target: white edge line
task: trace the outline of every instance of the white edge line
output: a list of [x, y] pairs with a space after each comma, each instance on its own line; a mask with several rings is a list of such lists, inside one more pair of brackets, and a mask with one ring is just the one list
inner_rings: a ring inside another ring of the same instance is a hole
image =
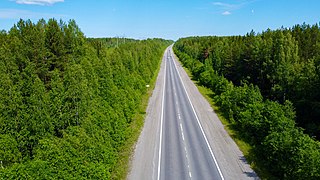
[[165, 89], [166, 79], [166, 58], [165, 54], [167, 54], [168, 50], [169, 49], [167, 49], [164, 54], [164, 58], [163, 56], [164, 62], [164, 80], [163, 91], [162, 102], [162, 106], [160, 122], [160, 135], [159, 146], [158, 163], [158, 173], [157, 180], [160, 180], [160, 175], [161, 159], [161, 155], [162, 147], [161, 149], [162, 144], [162, 140], [163, 122], [164, 106]]
[[184, 84], [181, 77], [176, 65], [175, 61], [175, 57], [173, 56], [172, 58], [179, 77], [182, 83], [184, 90], [185, 91], [190, 104], [197, 120], [198, 124], [200, 127], [202, 134], [204, 137], [207, 145], [209, 149], [211, 155], [215, 163], [218, 170], [220, 176], [222, 180], [224, 180], [224, 178], [218, 164], [216, 159], [210, 146], [206, 136], [203, 129], [196, 112], [193, 106], [189, 96], [187, 92]]

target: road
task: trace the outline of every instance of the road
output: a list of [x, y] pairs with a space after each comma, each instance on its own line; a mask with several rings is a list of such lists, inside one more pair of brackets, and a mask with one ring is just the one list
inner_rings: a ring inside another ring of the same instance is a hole
[[179, 63], [176, 59], [171, 46], [165, 51], [155, 89], [152, 96], [149, 101], [145, 123], [137, 144], [131, 166], [131, 170], [128, 175], [128, 179], [149, 179], [160, 180], [164, 179], [168, 180], [173, 179], [212, 179], [216, 180], [227, 179], [259, 179], [246, 162], [241, 152], [227, 133], [208, 103], [200, 94]]
[[166, 66], [165, 71], [165, 82], [162, 109], [163, 107], [160, 129], [160, 138], [161, 136], [160, 144], [158, 172], [158, 179], [191, 179], [189, 178], [198, 179], [223, 179], [220, 169], [213, 154], [198, 118], [195, 112], [180, 76], [173, 58], [172, 50], [170, 48], [165, 55]]

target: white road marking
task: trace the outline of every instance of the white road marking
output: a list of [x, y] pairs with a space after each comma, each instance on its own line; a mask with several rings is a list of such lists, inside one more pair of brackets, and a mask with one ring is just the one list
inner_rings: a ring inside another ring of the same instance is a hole
[[181, 134], [183, 141], [184, 146], [185, 154], [186, 157], [188, 170], [190, 179], [191, 179], [192, 175], [191, 176], [190, 164], [187, 151], [186, 144], [184, 136], [184, 133], [181, 120], [180, 118], [180, 124]]
[[182, 125], [180, 122], [180, 127], [183, 141], [185, 141], [183, 130]]
[[[183, 140], [184, 149], [185, 153], [185, 157], [187, 161], [187, 167], [190, 180], [192, 176], [191, 174], [190, 165], [190, 164], [188, 156], [188, 155], [185, 139], [184, 132], [182, 124], [181, 114], [180, 113], [180, 109], [178, 105], [178, 101], [176, 101], [177, 107], [177, 113], [180, 127], [182, 140]], [[176, 91], [175, 94], [175, 95], [177, 99]]]
[[160, 175], [161, 159], [162, 143], [162, 139], [163, 123], [164, 107], [164, 101], [165, 93], [166, 77], [166, 60], [163, 61], [165, 61], [164, 64], [164, 83], [163, 88], [162, 105], [161, 115], [160, 124], [160, 135], [159, 146], [158, 163], [158, 175], [157, 179], [160, 180]]
[[[208, 141], [201, 124], [197, 115], [191, 101], [189, 96], [186, 90], [185, 86], [183, 82], [180, 74], [177, 68], [176, 64], [174, 60], [174, 58], [172, 58], [173, 60], [174, 66], [177, 71], [179, 78], [181, 81], [183, 88], [186, 93], [188, 99], [194, 113], [196, 118], [201, 131], [204, 138], [209, 149], [211, 155], [215, 163], [220, 176], [222, 180], [224, 180], [224, 178], [218, 164], [216, 159], [210, 146]], [[172, 57], [172, 54], [171, 55]]]

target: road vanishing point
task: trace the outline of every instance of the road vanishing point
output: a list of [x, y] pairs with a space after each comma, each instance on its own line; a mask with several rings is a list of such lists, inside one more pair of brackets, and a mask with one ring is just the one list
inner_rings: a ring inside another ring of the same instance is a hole
[[137, 143], [131, 165], [131, 170], [127, 178], [134, 180], [138, 179], [169, 180], [183, 180], [190, 179], [201, 180], [248, 179], [259, 179], [246, 161], [243, 155], [234, 142], [227, 133], [216, 115], [208, 103], [200, 93], [181, 66], [174, 54], [171, 45], [166, 50], [163, 57], [161, 67], [154, 91], [149, 101], [144, 127]]

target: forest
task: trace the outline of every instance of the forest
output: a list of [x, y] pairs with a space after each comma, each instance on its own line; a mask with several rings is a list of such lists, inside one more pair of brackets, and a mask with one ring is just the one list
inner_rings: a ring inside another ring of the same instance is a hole
[[282, 28], [275, 30], [267, 30], [261, 33], [250, 32], [243, 36], [232, 36], [220, 37], [214, 36], [181, 38], [174, 45], [174, 51], [182, 62], [192, 73], [194, 79], [202, 85], [210, 89], [215, 93], [212, 97], [222, 114], [231, 124], [234, 129], [240, 134], [242, 139], [252, 146], [253, 163], [257, 164], [270, 174], [275, 179], [320, 179], [320, 90], [320, 29], [318, 24], [308, 25], [304, 23], [290, 28]]
[[160, 64], [164, 50], [172, 41], [157, 39], [137, 40], [122, 38], [86, 38], [73, 19], [68, 22], [58, 21], [54, 19], [44, 20], [42, 19], [35, 23], [28, 20], [21, 20], [8, 31], [0, 31], [0, 175], [0, 179], [111, 179], [113, 173], [117, 168], [121, 150], [126, 144], [128, 139], [133, 133], [130, 127], [138, 110], [142, 97], [147, 91], [146, 86], [156, 74]]

